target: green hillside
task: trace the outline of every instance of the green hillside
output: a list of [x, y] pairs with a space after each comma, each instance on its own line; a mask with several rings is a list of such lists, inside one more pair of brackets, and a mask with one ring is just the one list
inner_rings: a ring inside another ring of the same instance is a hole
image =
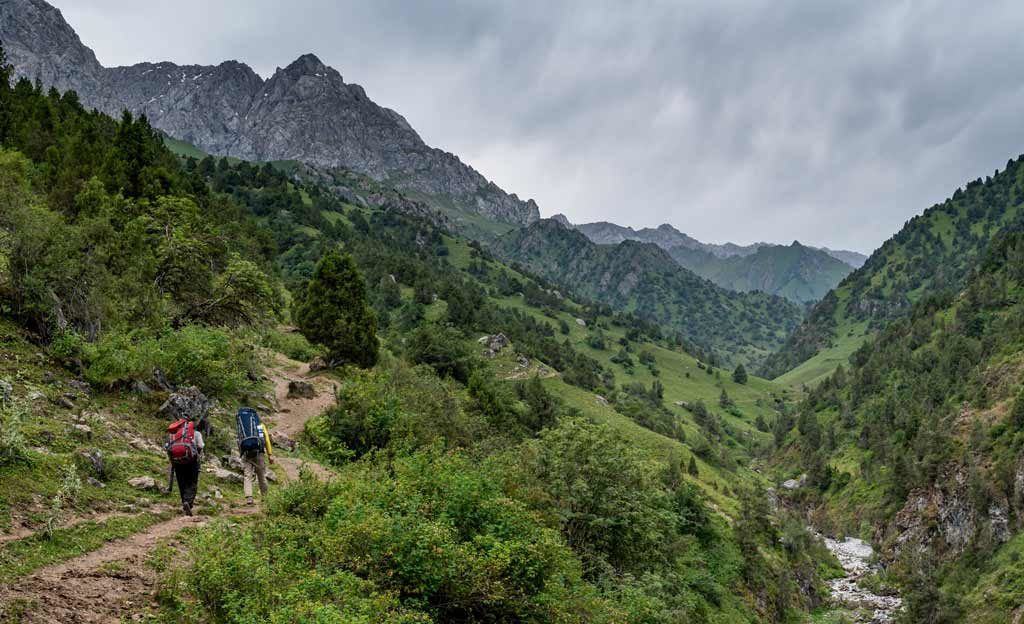
[[855, 347], [893, 319], [903, 317], [915, 302], [930, 294], [959, 291], [972, 267], [998, 229], [1015, 219], [1024, 200], [1024, 170], [1021, 159], [1009, 161], [1004, 170], [984, 179], [978, 179], [957, 190], [950, 198], [912, 219], [895, 235], [874, 252], [865, 264], [842, 281], [832, 294], [823, 299], [777, 353], [768, 358], [761, 370], [764, 376], [785, 381], [812, 381], [827, 373]]
[[[641, 316], [568, 299], [543, 277], [506, 265], [451, 229], [429, 207], [350, 172], [318, 172], [296, 164], [231, 162], [176, 147], [176, 157], [146, 121], [126, 114], [119, 122], [83, 109], [73, 94], [46, 93], [24, 79], [11, 88], [0, 71], [0, 381], [0, 579], [0, 618], [38, 617], [53, 597], [33, 574], [52, 574], [60, 561], [82, 566], [60, 608], [73, 608], [83, 587], [131, 591], [132, 613], [119, 598], [93, 607], [112, 617], [156, 617], [176, 622], [239, 621], [751, 622], [799, 620], [817, 602], [830, 559], [797, 518], [769, 507], [764, 480], [749, 464], [767, 452], [769, 424], [790, 409], [773, 384], [689, 355], [687, 344]], [[282, 356], [305, 361], [321, 356], [338, 364], [312, 380], [335, 388], [335, 403], [308, 421], [296, 451], [280, 451], [284, 459], [309, 461], [320, 469], [279, 486], [256, 511], [239, 510], [239, 487], [228, 477], [202, 475], [197, 525], [173, 518], [175, 502], [135, 476], [163, 477], [164, 420], [153, 416], [173, 388], [193, 386], [216, 402], [209, 468], [230, 467], [232, 412], [243, 403], [279, 417], [269, 384], [289, 381]], [[136, 552], [128, 559], [93, 562], [84, 556], [121, 537]], [[291, 323], [311, 337], [322, 319], [337, 317], [337, 326], [312, 345]], [[356, 336], [370, 336], [356, 359], [342, 347]], [[512, 343], [486, 347], [499, 332]]]
[[655, 245], [627, 241], [615, 246], [597, 245], [580, 233], [552, 220], [545, 220], [511, 233], [498, 241], [495, 248], [501, 257], [524, 266], [577, 295], [634, 313], [646, 321], [679, 333], [681, 338], [723, 361], [755, 363], [781, 343], [801, 317], [800, 308], [784, 299], [759, 293], [734, 293], [721, 288], [678, 266], [665, 251]]
[[860, 535], [881, 544], [886, 557], [893, 560], [887, 582], [899, 584], [907, 601], [907, 622], [1008, 622], [1024, 597], [1020, 583], [1019, 532], [1024, 511], [1020, 478], [1024, 443], [1024, 333], [1020, 321], [1024, 308], [1024, 234], [1016, 224], [995, 236], [964, 279], [965, 287], [958, 296], [938, 295], [922, 298], [854, 353], [849, 368], [840, 368], [811, 391], [801, 408], [795, 431], [778, 431], [784, 450], [776, 458], [779, 479], [803, 470], [808, 476], [808, 486], [792, 495], [825, 530]]

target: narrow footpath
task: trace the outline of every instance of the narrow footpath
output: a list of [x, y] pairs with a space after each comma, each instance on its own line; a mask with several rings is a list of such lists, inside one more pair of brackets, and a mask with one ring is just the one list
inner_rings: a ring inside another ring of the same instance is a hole
[[[108, 542], [98, 549], [67, 561], [41, 568], [8, 586], [0, 587], [0, 620], [30, 624], [119, 624], [123, 622], [145, 621], [154, 608], [153, 595], [159, 571], [147, 563], [157, 546], [164, 543], [173, 545], [185, 528], [203, 526], [218, 516], [201, 516], [187, 517], [175, 515], [124, 539]], [[273, 385], [276, 411], [267, 417], [272, 430], [294, 440], [300, 435], [307, 421], [323, 412], [335, 399], [334, 386], [326, 378], [310, 375], [308, 365], [279, 356], [267, 372]], [[321, 479], [329, 479], [334, 473], [318, 463], [284, 456], [284, 452], [277, 454], [277, 462], [288, 481], [297, 479], [301, 468], [305, 466]], [[219, 517], [237, 517], [258, 513], [258, 507], [232, 507]], [[314, 396], [299, 396], [288, 391], [292, 382], [310, 383]], [[145, 512], [159, 514], [176, 513], [176, 508], [161, 506]], [[31, 538], [31, 533], [22, 532], [4, 541]]]

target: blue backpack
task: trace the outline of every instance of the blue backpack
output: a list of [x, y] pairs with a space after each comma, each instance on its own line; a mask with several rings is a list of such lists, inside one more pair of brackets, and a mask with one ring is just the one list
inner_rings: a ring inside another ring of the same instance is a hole
[[244, 407], [237, 412], [237, 434], [240, 453], [244, 455], [264, 451], [264, 441], [263, 437], [260, 433], [260, 420], [256, 411], [252, 408]]

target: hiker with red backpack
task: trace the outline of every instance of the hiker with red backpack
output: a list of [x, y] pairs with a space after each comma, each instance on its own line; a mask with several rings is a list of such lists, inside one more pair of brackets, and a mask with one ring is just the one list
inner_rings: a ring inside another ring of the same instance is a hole
[[265, 496], [268, 488], [266, 478], [266, 461], [273, 465], [272, 446], [268, 432], [261, 422], [257, 413], [253, 408], [245, 407], [238, 410], [236, 418], [236, 425], [239, 450], [243, 466], [243, 490], [248, 505], [254, 505], [253, 492], [253, 480], [258, 481], [261, 496]]
[[[172, 478], [176, 477], [181, 498], [183, 514], [191, 517], [197, 491], [201, 460], [205, 446], [202, 433], [198, 430], [195, 423], [190, 418], [182, 418], [170, 424], [168, 428], [168, 442], [164, 445], [170, 461]], [[169, 485], [169, 490], [173, 485], [173, 479]]]

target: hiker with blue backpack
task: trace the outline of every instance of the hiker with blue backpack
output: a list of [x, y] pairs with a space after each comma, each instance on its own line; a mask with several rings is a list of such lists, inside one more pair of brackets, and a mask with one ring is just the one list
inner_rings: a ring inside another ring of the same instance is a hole
[[269, 434], [261, 422], [257, 412], [253, 409], [246, 406], [238, 410], [236, 419], [238, 444], [243, 467], [243, 490], [248, 505], [254, 504], [253, 493], [253, 480], [258, 481], [261, 496], [265, 496], [268, 488], [266, 478], [266, 462], [273, 464], [272, 447]]
[[183, 515], [191, 516], [198, 487], [201, 460], [205, 446], [203, 436], [192, 419], [187, 417], [176, 420], [168, 426], [168, 442], [164, 445], [170, 461], [171, 480], [168, 488], [173, 487], [174, 477], [176, 477], [181, 498]]

